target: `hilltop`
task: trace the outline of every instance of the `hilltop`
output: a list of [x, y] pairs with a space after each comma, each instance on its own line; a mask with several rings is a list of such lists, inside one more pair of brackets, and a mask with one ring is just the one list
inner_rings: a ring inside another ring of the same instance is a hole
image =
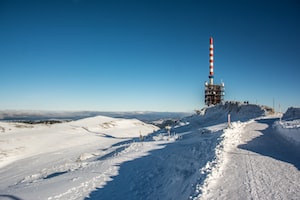
[[[298, 170], [300, 166], [295, 148], [276, 131], [279, 120], [277, 115], [270, 114], [271, 109], [265, 106], [232, 102], [225, 103], [205, 108], [198, 113], [173, 122], [170, 133], [166, 130], [136, 119], [124, 119], [101, 116], [91, 117], [78, 120], [53, 124], [27, 124], [15, 122], [0, 122], [1, 155], [0, 160], [0, 197], [10, 197], [16, 199], [100, 199], [159, 199], [237, 199], [241, 198], [268, 199], [272, 197], [284, 199], [297, 199], [300, 189], [300, 175]], [[262, 184], [261, 180], [273, 183], [272, 187]], [[229, 112], [231, 116], [231, 126], [228, 127], [227, 120]], [[263, 171], [269, 169], [278, 176]], [[297, 120], [281, 121], [283, 124]], [[290, 129], [297, 130], [295, 125]], [[274, 184], [280, 180], [282, 184]], [[289, 128], [282, 125], [282, 129]], [[257, 182], [259, 188], [255, 187]]]

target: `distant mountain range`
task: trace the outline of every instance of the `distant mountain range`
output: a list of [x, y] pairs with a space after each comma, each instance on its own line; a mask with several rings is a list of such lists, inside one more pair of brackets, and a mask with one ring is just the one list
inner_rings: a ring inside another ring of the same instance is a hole
[[45, 120], [76, 120], [100, 115], [104, 116], [129, 119], [135, 118], [145, 122], [151, 122], [159, 120], [172, 119], [180, 119], [183, 117], [191, 115], [193, 113], [175, 112], [148, 112], [150, 111], [142, 112], [112, 112], [90, 111], [73, 111], [75, 112], [69, 111], [25, 111], [5, 110], [0, 112], [0, 120], [5, 121], [20, 121], [24, 120], [28, 121], [30, 120], [34, 121]]

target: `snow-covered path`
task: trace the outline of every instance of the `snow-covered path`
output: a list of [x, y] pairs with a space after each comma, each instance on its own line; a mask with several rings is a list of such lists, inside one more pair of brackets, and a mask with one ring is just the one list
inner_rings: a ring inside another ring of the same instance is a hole
[[[276, 199], [300, 199], [300, 157], [299, 150], [295, 149], [275, 134], [272, 125], [276, 119], [272, 118], [257, 120], [247, 123], [238, 133], [231, 132], [227, 132], [227, 147], [232, 145], [232, 148], [225, 148], [223, 153], [226, 160], [226, 166], [219, 171], [220, 176], [210, 181], [205, 189], [203, 194], [200, 199]], [[239, 134], [232, 137], [236, 140], [229, 139], [231, 134]], [[228, 143], [230, 140], [232, 144]]]

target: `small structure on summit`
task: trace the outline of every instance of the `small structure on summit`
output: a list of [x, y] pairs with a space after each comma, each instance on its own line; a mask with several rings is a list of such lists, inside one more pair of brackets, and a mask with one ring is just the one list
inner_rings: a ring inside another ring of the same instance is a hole
[[221, 84], [214, 84], [213, 80], [214, 78], [214, 55], [213, 39], [214, 38], [210, 37], [209, 56], [209, 83], [207, 82], [205, 82], [205, 105], [211, 106], [209, 105], [215, 105], [224, 101], [224, 88], [225, 90], [224, 84], [222, 81]]

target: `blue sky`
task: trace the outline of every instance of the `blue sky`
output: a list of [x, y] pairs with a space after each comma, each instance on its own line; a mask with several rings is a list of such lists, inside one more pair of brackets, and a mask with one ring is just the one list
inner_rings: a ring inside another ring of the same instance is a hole
[[277, 1], [233, 1], [157, 0], [98, 0], [57, 0], [45, 1], [0, 0], [0, 67], [1, 71], [0, 88], [0, 110], [12, 109], [17, 110], [75, 110], [118, 111], [191, 111], [204, 107], [204, 82], [208, 80], [209, 66], [209, 36], [214, 38], [214, 60], [215, 83], [225, 81], [225, 100], [237, 100], [273, 106], [274, 98], [277, 111], [279, 103], [283, 111], [290, 106], [300, 107], [300, 20], [300, 4], [297, 0]]

